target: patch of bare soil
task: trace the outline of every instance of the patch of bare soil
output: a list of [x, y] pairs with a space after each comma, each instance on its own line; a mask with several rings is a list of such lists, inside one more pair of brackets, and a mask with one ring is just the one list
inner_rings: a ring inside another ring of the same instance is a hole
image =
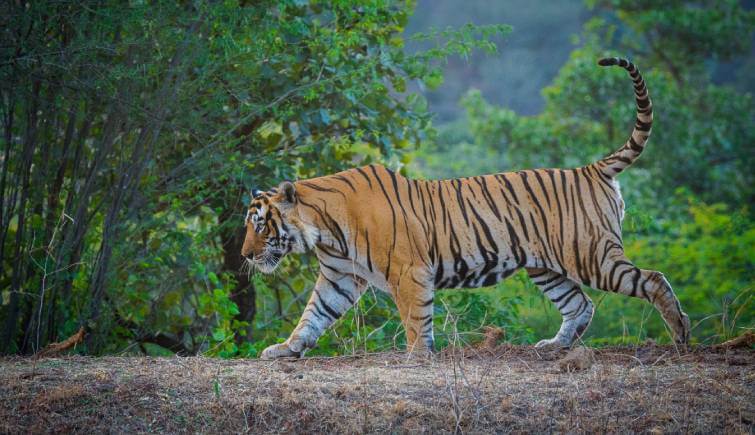
[[448, 349], [430, 358], [412, 357], [402, 353], [386, 353], [362, 356], [275, 361], [210, 359], [201, 357], [175, 358], [69, 357], [39, 359], [19, 358], [0, 359], [0, 432], [146, 432], [150, 431], [253, 432], [534, 432], [557, 431], [580, 432], [704, 432], [753, 433], [755, 417], [755, 351], [749, 348], [698, 348], [682, 354], [672, 347], [650, 345], [634, 348], [605, 348], [571, 354], [576, 360], [564, 362], [567, 351], [540, 352], [531, 347], [503, 345], [495, 347]]

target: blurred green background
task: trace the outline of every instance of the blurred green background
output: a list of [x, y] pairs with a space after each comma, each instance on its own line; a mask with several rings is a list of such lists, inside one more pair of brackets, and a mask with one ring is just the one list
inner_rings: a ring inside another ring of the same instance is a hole
[[[642, 69], [655, 105], [654, 135], [640, 161], [619, 177], [627, 207], [624, 229], [626, 251], [638, 266], [664, 271], [692, 320], [694, 343], [717, 343], [755, 327], [753, 300], [755, 229], [752, 216], [755, 143], [753, 89], [755, 3], [748, 1], [449, 1], [228, 1], [209, 3], [124, 2], [5, 2], [0, 8], [0, 164], [0, 353], [30, 354], [85, 327], [88, 339], [75, 351], [92, 354], [197, 354], [252, 357], [269, 344], [283, 340], [294, 327], [307, 299], [318, 267], [313, 255], [288, 258], [273, 277], [240, 272], [244, 213], [250, 187], [271, 187], [286, 179], [303, 179], [377, 161], [415, 177], [443, 178], [539, 167], [575, 167], [591, 162], [621, 146], [631, 131], [635, 111], [630, 82], [624, 71], [596, 67], [602, 56], [628, 56]], [[508, 341], [527, 344], [556, 334], [561, 316], [522, 273], [498, 285], [480, 290], [440, 292], [434, 318], [440, 347], [455, 339], [474, 343], [488, 323], [506, 328]], [[337, 354], [390, 349], [403, 346], [403, 332], [392, 300], [372, 290], [318, 342], [311, 354]], [[670, 341], [661, 319], [648, 303], [589, 289], [598, 310], [584, 341], [593, 345]]]

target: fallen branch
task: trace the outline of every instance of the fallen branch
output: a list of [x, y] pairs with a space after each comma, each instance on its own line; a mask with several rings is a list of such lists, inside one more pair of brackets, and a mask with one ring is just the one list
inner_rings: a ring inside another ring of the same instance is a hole
[[755, 333], [752, 331], [747, 331], [743, 334], [735, 338], [731, 339], [716, 346], [718, 348], [730, 349], [733, 348], [743, 348], [752, 346], [755, 342]]
[[85, 330], [82, 326], [77, 332], [63, 341], [49, 344], [35, 355], [36, 358], [51, 357], [56, 355], [73, 347], [82, 342], [85, 336]]

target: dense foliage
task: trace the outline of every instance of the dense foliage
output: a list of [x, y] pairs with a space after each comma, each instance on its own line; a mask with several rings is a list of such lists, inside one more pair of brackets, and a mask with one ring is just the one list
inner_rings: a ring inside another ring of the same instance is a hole
[[[658, 112], [652, 143], [640, 163], [621, 178], [628, 203], [627, 246], [636, 262], [665, 271], [694, 320], [702, 321], [694, 336], [699, 340], [728, 336], [753, 325], [752, 290], [755, 237], [752, 220], [752, 96], [710, 82], [708, 63], [738, 56], [748, 50], [752, 32], [753, 14], [742, 11], [736, 2], [709, 2], [689, 10], [681, 0], [637, 7], [630, 1], [590, 2], [597, 16], [583, 30], [579, 45], [545, 93], [546, 107], [540, 115], [526, 117], [490, 104], [472, 90], [463, 100], [468, 118], [434, 129], [425, 99], [410, 89], [432, 89], [442, 84], [445, 58], [495, 51], [493, 41], [511, 31], [506, 25], [462, 26], [413, 35], [423, 50], [407, 51], [404, 30], [415, 5], [412, 1], [271, 0], [251, 2], [230, 1], [207, 3], [87, 2], [5, 2], [0, 8], [0, 113], [2, 117], [0, 196], [0, 353], [31, 353], [84, 327], [89, 334], [81, 352], [203, 353], [224, 356], [255, 356], [260, 349], [287, 336], [301, 313], [318, 266], [311, 255], [288, 259], [275, 276], [247, 275], [240, 256], [243, 213], [251, 187], [270, 187], [285, 179], [302, 179], [377, 160], [406, 172], [430, 176], [466, 175], [535, 166], [573, 166], [586, 163], [618, 146], [627, 136], [634, 108], [626, 75], [594, 66], [601, 54], [630, 54], [645, 71]], [[472, 292], [447, 292], [439, 300], [435, 320], [441, 345], [458, 339], [458, 332], [473, 340], [485, 324], [504, 326], [511, 341], [530, 342], [555, 330], [557, 319], [521, 274], [496, 287]], [[403, 333], [394, 305], [386, 295], [371, 291], [319, 343], [319, 353], [385, 349], [402, 344]], [[646, 325], [647, 305], [593, 293], [601, 302], [591, 336], [603, 341], [645, 336], [637, 327], [661, 337], [663, 328], [654, 316]]]
[[[266, 291], [261, 295], [241, 267], [242, 217], [251, 186], [270, 187], [284, 179], [305, 178], [375, 159], [398, 162], [401, 150], [416, 146], [431, 131], [424, 99], [403, 92], [408, 80], [418, 80], [432, 87], [440, 82], [439, 60], [450, 54], [467, 55], [473, 48], [494, 49], [487, 38], [506, 31], [505, 26], [467, 27], [420, 36], [440, 43], [436, 48], [420, 53], [406, 54], [402, 32], [413, 6], [412, 2], [369, 1], [285, 1], [198, 3], [84, 2], [5, 2], [2, 7], [2, 66], [0, 80], [3, 119], [2, 174], [0, 178], [0, 249], [3, 326], [0, 337], [1, 351], [29, 353], [84, 326], [88, 333], [85, 352], [118, 352], [135, 345], [147, 352], [152, 344], [173, 351], [230, 355], [264, 337], [280, 335], [311, 281], [312, 259], [292, 260], [279, 276], [257, 283]], [[269, 308], [279, 319], [271, 324], [264, 324]]]

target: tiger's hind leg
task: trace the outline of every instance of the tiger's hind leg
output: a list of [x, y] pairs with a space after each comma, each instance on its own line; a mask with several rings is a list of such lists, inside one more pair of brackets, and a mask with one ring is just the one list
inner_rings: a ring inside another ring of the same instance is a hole
[[647, 300], [655, 306], [672, 332], [674, 340], [679, 344], [687, 344], [689, 340], [690, 328], [690, 322], [687, 314], [682, 311], [680, 303], [669, 283], [661, 272], [640, 269], [623, 256], [618, 258], [606, 259], [601, 266], [601, 279], [597, 288]]
[[581, 289], [579, 284], [558, 273], [545, 269], [527, 268], [527, 273], [533, 281], [550, 300], [555, 304], [562, 316], [562, 324], [556, 336], [550, 339], [542, 340], [536, 344], [536, 347], [569, 347], [582, 335], [589, 325], [593, 317], [594, 309], [592, 301]]
[[391, 293], [397, 306], [406, 335], [407, 350], [409, 353], [416, 352], [421, 354], [426, 352], [430, 353], [434, 351], [433, 315], [434, 291], [430, 286], [421, 284], [421, 280], [408, 274], [401, 283], [392, 287]]

